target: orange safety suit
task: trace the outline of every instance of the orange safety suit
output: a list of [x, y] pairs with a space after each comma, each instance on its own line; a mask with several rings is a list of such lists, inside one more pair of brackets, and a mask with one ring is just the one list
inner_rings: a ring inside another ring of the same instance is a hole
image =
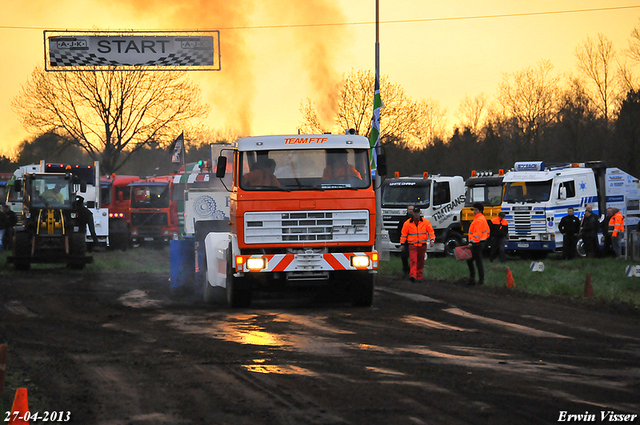
[[622, 233], [624, 230], [624, 217], [620, 211], [618, 211], [610, 220], [610, 227], [612, 223], [613, 225], [613, 230], [612, 237], [617, 237], [618, 233]]
[[481, 213], [476, 213], [474, 219], [469, 228], [468, 234], [470, 243], [478, 243], [484, 241], [489, 237], [490, 233], [490, 229], [485, 216]]
[[414, 280], [421, 280], [423, 277], [424, 261], [425, 254], [427, 247], [427, 242], [435, 242], [435, 232], [429, 220], [425, 218], [421, 217], [417, 224], [414, 219], [410, 219], [406, 220], [402, 228], [400, 242], [408, 245], [410, 262], [410, 277]]
[[348, 164], [340, 166], [329, 166], [325, 167], [322, 178], [322, 180], [343, 179], [352, 178], [356, 178], [362, 180], [361, 174], [357, 170], [353, 165]]
[[280, 187], [281, 185], [277, 179], [268, 169], [260, 168], [261, 169], [256, 169], [248, 173], [243, 176], [245, 185], [255, 187], [263, 186], [272, 187]]

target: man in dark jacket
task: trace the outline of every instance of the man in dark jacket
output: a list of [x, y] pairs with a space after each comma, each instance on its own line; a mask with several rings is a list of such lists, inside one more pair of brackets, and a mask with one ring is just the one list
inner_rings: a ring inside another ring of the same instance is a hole
[[[403, 272], [403, 277], [407, 277], [410, 273], [409, 254], [409, 249], [405, 246], [401, 246], [401, 250], [400, 257], [402, 262]], [[400, 219], [397, 229], [397, 236], [400, 240], [402, 228], [405, 222], [409, 219], [413, 218], [413, 212], [415, 206], [411, 205], [407, 207], [407, 212], [405, 216]]]
[[563, 248], [562, 259], [567, 260], [573, 259], [576, 254], [576, 244], [578, 239], [578, 235], [580, 231], [580, 221], [574, 214], [574, 209], [570, 206], [567, 211], [567, 215], [561, 219], [558, 228], [563, 235]]
[[2, 242], [4, 250], [8, 250], [12, 248], [12, 244], [14, 231], [14, 228], [17, 224], [17, 217], [15, 213], [11, 210], [10, 206], [5, 204], [2, 208], [5, 217], [4, 222], [4, 227], [5, 231], [2, 238]]
[[501, 264], [506, 262], [504, 244], [508, 234], [508, 223], [505, 218], [505, 213], [501, 211], [498, 216], [493, 218], [489, 224], [490, 228], [490, 236], [489, 240], [491, 245], [490, 261], [492, 262], [499, 255]]
[[597, 251], [597, 233], [599, 224], [596, 218], [591, 209], [587, 209], [583, 218], [582, 223], [581, 232], [583, 240], [584, 246], [585, 251], [588, 258], [594, 258]]

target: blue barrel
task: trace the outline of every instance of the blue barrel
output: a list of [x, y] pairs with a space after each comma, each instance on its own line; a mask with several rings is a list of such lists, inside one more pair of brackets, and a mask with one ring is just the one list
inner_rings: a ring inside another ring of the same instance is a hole
[[195, 277], [195, 239], [192, 237], [186, 237], [182, 240], [170, 240], [170, 259], [171, 281], [170, 287], [173, 290], [180, 288], [186, 288], [193, 289]]

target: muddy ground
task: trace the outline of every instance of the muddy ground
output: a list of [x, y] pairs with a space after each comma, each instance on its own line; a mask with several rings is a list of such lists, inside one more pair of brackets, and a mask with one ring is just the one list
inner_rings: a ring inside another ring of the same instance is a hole
[[551, 424], [575, 414], [594, 415], [597, 424], [608, 413], [640, 415], [640, 316], [637, 312], [580, 300], [572, 302], [524, 295], [505, 288], [469, 287], [443, 282], [412, 283], [395, 278], [379, 278], [373, 308], [354, 308], [324, 293], [259, 294], [251, 308], [235, 310], [207, 305], [184, 294], [171, 294], [168, 274], [110, 274], [69, 273], [63, 268], [0, 275], [0, 341], [9, 344], [7, 371], [17, 386], [28, 387], [31, 411], [70, 411], [70, 423], [110, 425], [131, 424], [228, 424], [232, 425], [295, 424]]

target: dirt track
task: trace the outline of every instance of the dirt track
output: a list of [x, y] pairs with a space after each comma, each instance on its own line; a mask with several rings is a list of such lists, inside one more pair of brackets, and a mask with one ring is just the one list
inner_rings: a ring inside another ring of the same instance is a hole
[[414, 284], [396, 279], [380, 279], [373, 308], [357, 309], [310, 293], [257, 299], [251, 309], [239, 310], [207, 306], [196, 300], [171, 296], [167, 274], [93, 275], [57, 270], [0, 275], [0, 339], [9, 345], [8, 373], [18, 372], [35, 404], [32, 410], [71, 411], [71, 423], [86, 424], [450, 424], [554, 424], [564, 415], [593, 413], [600, 422], [601, 412], [640, 414], [640, 315], [631, 311], [606, 311], [595, 305], [558, 302], [517, 294], [505, 289], [469, 288], [447, 283]]

